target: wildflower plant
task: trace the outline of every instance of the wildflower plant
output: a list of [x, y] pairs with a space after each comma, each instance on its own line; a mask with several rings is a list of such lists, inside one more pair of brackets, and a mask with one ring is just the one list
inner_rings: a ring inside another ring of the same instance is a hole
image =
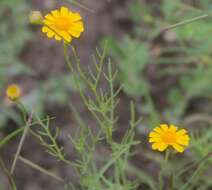
[[[35, 15], [30, 15], [31, 21], [42, 19], [42, 32], [46, 33], [47, 37], [62, 42], [65, 62], [83, 103], [89, 112], [91, 117], [95, 122], [95, 126], [91, 126], [84, 121], [73, 103], [68, 104], [73, 112], [76, 122], [78, 126], [75, 134], [66, 134], [66, 140], [73, 144], [76, 152], [76, 158], [71, 158], [66, 149], [58, 143], [58, 138], [60, 134], [60, 128], [51, 129], [51, 117], [41, 118], [33, 109], [29, 114], [26, 110], [24, 103], [20, 100], [21, 92], [19, 87], [15, 85], [8, 86], [6, 93], [10, 100], [14, 101], [23, 114], [23, 127], [15, 131], [1, 140], [0, 141], [0, 149], [18, 134], [22, 133], [10, 170], [6, 168], [4, 163], [0, 157], [0, 166], [3, 168], [11, 183], [11, 189], [17, 189], [13, 178], [13, 174], [19, 161], [36, 170], [56, 180], [63, 185], [65, 189], [76, 190], [74, 189], [91, 190], [133, 190], [140, 188], [139, 183], [147, 185], [149, 189], [156, 190], [170, 189], [169, 190], [179, 189], [178, 182], [181, 186], [180, 189], [185, 190], [191, 187], [194, 178], [200, 169], [203, 173], [204, 162], [210, 161], [211, 153], [209, 152], [200, 159], [189, 165], [189, 162], [183, 161], [183, 157], [178, 158], [176, 152], [183, 153], [185, 149], [190, 144], [190, 138], [194, 139], [192, 135], [188, 134], [186, 129], [178, 129], [175, 125], [161, 124], [149, 133], [149, 142], [152, 143], [152, 149], [163, 153], [154, 154], [154, 151], [149, 151], [145, 154], [152, 160], [156, 160], [160, 167], [157, 181], [145, 172], [136, 168], [131, 164], [130, 159], [135, 153], [132, 148], [141, 143], [135, 136], [136, 127], [143, 121], [135, 116], [137, 115], [135, 104], [131, 101], [129, 105], [130, 115], [130, 119], [127, 130], [120, 139], [116, 139], [114, 136], [118, 126], [118, 114], [116, 110], [119, 104], [119, 94], [122, 88], [115, 87], [115, 81], [118, 75], [118, 71], [113, 66], [110, 58], [107, 57], [107, 42], [102, 49], [97, 47], [95, 53], [92, 57], [93, 63], [92, 67], [85, 71], [81, 64], [76, 47], [71, 42], [73, 38], [79, 38], [84, 29], [84, 25], [80, 13], [74, 13], [66, 7], [61, 7], [60, 9], [55, 10], [43, 17], [37, 11]], [[69, 179], [64, 179], [60, 176], [42, 167], [22, 156], [21, 153], [27, 134], [39, 141], [46, 151], [58, 161], [68, 167], [72, 167], [77, 178], [74, 182]], [[208, 133], [207, 140], [202, 142], [202, 146], [208, 143], [212, 133]], [[107, 85], [106, 89], [101, 89], [101, 81], [104, 80]], [[146, 97], [152, 105], [151, 95], [147, 92]], [[187, 181], [183, 180], [186, 174], [192, 173]], [[154, 113], [155, 122], [160, 122], [156, 112]], [[103, 148], [106, 150], [103, 153], [98, 150]], [[84, 87], [82, 88], [80, 81], [83, 81]], [[195, 149], [194, 155], [198, 153], [198, 149]], [[72, 54], [73, 60], [68, 56]], [[178, 161], [182, 158], [182, 162]]]

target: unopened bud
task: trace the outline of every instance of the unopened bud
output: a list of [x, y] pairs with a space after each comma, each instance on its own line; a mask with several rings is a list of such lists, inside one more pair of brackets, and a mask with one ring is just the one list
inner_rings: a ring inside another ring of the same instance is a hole
[[42, 13], [39, 11], [31, 11], [29, 15], [29, 22], [32, 24], [42, 24], [43, 18]]

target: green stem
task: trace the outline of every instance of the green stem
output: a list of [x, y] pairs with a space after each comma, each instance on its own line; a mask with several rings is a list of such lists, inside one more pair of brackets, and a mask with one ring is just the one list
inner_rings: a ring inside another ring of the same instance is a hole
[[18, 159], [27, 165], [31, 167], [36, 170], [40, 171], [40, 172], [53, 178], [59, 181], [63, 182], [64, 180], [60, 177], [53, 173], [48, 171], [40, 166], [27, 159], [22, 157], [23, 156], [19, 156]]
[[[169, 177], [168, 182], [168, 184], [169, 190], [172, 190], [173, 188], [173, 174], [171, 170], [169, 173], [168, 179]], [[170, 164], [167, 162], [169, 162], [170, 156], [170, 150], [168, 149], [167, 148], [165, 156], [165, 160], [166, 164]]]
[[71, 73], [73, 73], [73, 68], [68, 55], [68, 44], [64, 42], [63, 45], [63, 50], [65, 61]]
[[18, 157], [20, 154], [22, 147], [28, 131], [30, 127], [31, 121], [32, 121], [33, 111], [32, 111], [27, 122], [26, 123], [26, 127], [25, 125], [24, 130], [20, 141], [15, 155], [14, 158], [11, 169], [11, 174], [13, 174], [16, 164]]
[[14, 131], [2, 139], [1, 138], [0, 144], [0, 148], [1, 148], [5, 145], [13, 138], [17, 135], [24, 130], [24, 127], [20, 127], [22, 128], [19, 128]]
[[21, 111], [23, 118], [24, 123], [28, 122], [27, 121], [27, 111], [25, 107], [21, 101], [18, 100], [16, 101], [15, 102], [17, 106]]
[[15, 182], [13, 178], [8, 170], [5, 165], [1, 157], [0, 158], [0, 167], [7, 177], [10, 185], [11, 186], [11, 190], [17, 190]]
[[169, 149], [167, 149], [165, 155], [165, 162], [167, 163], [169, 159], [170, 152]]
[[110, 143], [112, 143], [113, 139], [113, 131], [115, 119], [114, 118], [115, 105], [114, 94], [113, 78], [112, 69], [111, 62], [110, 60], [108, 64], [108, 68], [109, 80], [110, 78], [109, 83], [110, 93], [111, 101], [110, 116], [111, 126], [110, 124], [109, 137]]
[[183, 21], [169, 26], [162, 29], [161, 32], [165, 32], [172, 29], [185, 25], [199, 20], [204, 19], [210, 16], [208, 15], [210, 14], [206, 14], [196, 17], [194, 17], [194, 18]]

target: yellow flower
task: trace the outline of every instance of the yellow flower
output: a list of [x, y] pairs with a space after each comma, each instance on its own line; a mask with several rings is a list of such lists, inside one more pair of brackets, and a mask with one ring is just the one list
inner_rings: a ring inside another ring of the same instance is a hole
[[46, 15], [44, 20], [43, 21], [44, 26], [42, 28], [42, 32], [46, 34], [48, 38], [54, 38], [57, 40], [63, 40], [66, 42], [71, 42], [72, 38], [78, 38], [84, 30], [84, 25], [82, 21], [82, 19], [79, 13], [77, 13], [73, 12], [66, 7], [61, 7], [60, 9], [51, 11], [52, 12]]
[[43, 20], [43, 17], [40, 11], [31, 11], [29, 15], [29, 22], [32, 24], [42, 24]]
[[21, 94], [21, 90], [20, 87], [14, 84], [10, 85], [9, 85], [6, 90], [6, 94], [9, 99], [13, 101], [14, 101], [20, 98]]
[[189, 137], [186, 130], [184, 129], [177, 130], [179, 129], [176, 126], [172, 125], [168, 126], [167, 124], [161, 124], [160, 127], [156, 127], [153, 132], [150, 132], [149, 137], [149, 142], [152, 143], [152, 149], [154, 150], [163, 151], [169, 147], [171, 146], [172, 147], [178, 152], [182, 153], [184, 150], [186, 146], [188, 146], [190, 138]]

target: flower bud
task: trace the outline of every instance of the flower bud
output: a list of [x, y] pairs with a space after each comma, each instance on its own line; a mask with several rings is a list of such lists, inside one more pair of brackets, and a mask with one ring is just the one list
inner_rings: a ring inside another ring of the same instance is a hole
[[12, 101], [15, 101], [20, 98], [21, 94], [21, 90], [19, 86], [14, 84], [10, 85], [9, 85], [6, 90], [6, 94], [8, 98]]
[[32, 24], [42, 24], [43, 18], [42, 13], [39, 11], [31, 11], [29, 15], [29, 22]]

